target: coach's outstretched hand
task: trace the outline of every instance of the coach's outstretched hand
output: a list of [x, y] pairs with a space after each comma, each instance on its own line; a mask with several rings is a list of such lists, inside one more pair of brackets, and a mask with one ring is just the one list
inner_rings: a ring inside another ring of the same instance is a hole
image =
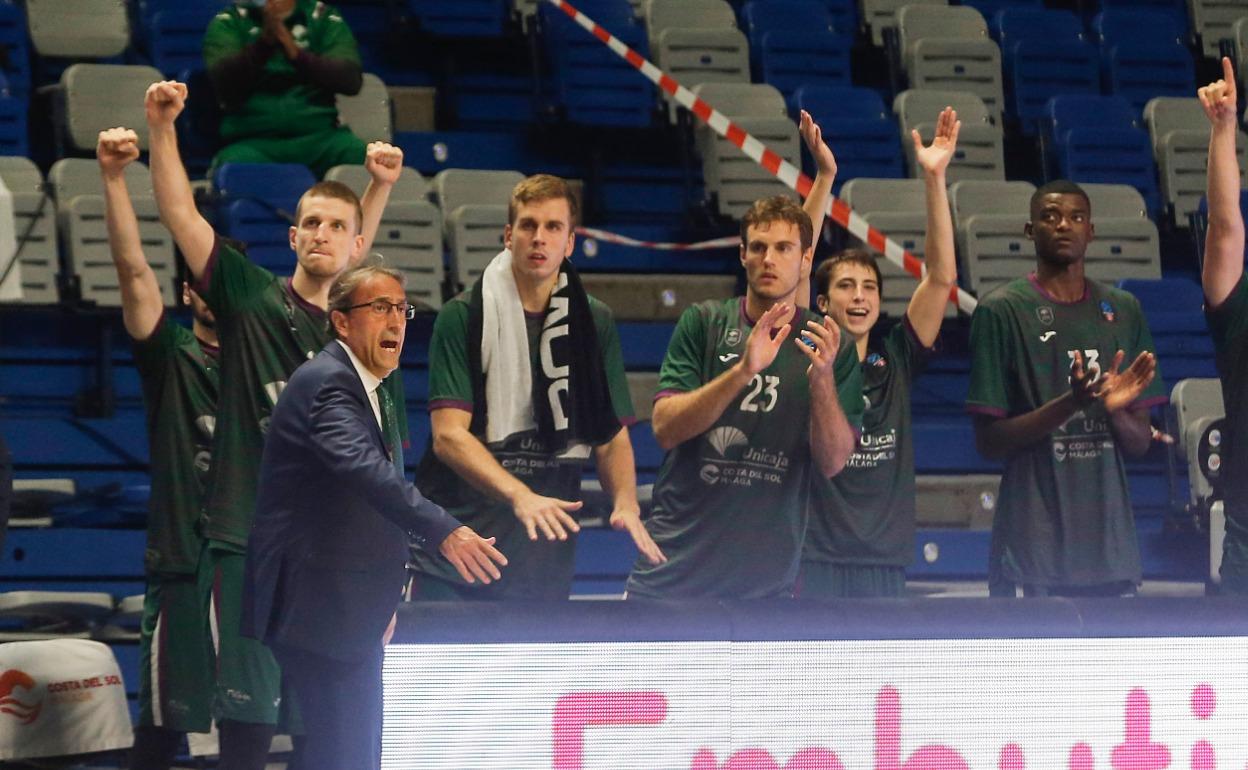
[[465, 581], [470, 584], [479, 581], [484, 584], [488, 584], [502, 576], [498, 567], [507, 565], [507, 558], [494, 547], [495, 538], [482, 538], [468, 526], [459, 526], [439, 545], [439, 550], [444, 557], [448, 559]]

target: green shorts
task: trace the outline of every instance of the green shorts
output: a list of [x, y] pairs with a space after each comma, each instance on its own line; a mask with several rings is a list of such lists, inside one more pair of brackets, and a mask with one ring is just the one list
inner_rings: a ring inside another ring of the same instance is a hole
[[344, 125], [300, 136], [282, 137], [256, 137], [239, 139], [222, 148], [213, 160], [213, 169], [227, 162], [244, 163], [294, 163], [308, 166], [319, 180], [327, 170], [337, 165], [360, 165], [364, 163], [366, 154], [366, 142]]
[[802, 599], [879, 598], [905, 597], [905, 568], [899, 566], [802, 561], [796, 596]]
[[180, 732], [208, 732], [211, 726], [212, 676], [212, 649], [207, 633], [206, 614], [195, 575], [148, 575], [140, 630], [139, 725], [160, 727]]
[[293, 699], [284, 699], [280, 669], [268, 647], [261, 642], [241, 635], [241, 621], [245, 555], [230, 545], [213, 542], [205, 544], [199, 567], [199, 589], [208, 609], [208, 624], [216, 661], [216, 680], [212, 702], [213, 719], [262, 724], [275, 724], [294, 734], [298, 734], [298, 722]]

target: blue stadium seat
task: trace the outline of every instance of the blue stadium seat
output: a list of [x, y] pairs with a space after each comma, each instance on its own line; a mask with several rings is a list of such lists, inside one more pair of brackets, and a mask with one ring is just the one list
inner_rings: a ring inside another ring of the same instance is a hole
[[148, 50], [153, 66], [170, 78], [186, 71], [196, 72], [204, 69], [202, 48], [205, 28], [220, 9], [210, 6], [193, 6], [189, 8], [174, 10], [162, 10], [152, 15], [148, 35]]
[[[29, 156], [27, 99], [7, 94], [0, 97], [0, 155], [9, 156]], [[7, 92], [7, 84], [0, 86], [0, 93]]]
[[1042, 0], [961, 0], [955, 4], [973, 7], [979, 11], [985, 19], [991, 21], [1001, 10], [1025, 7], [1033, 7], [1038, 8], [1042, 6]]
[[[534, 164], [534, 156], [523, 133], [450, 131], [437, 132], [395, 132], [393, 143], [403, 149], [405, 165], [412, 167], [426, 176], [431, 176], [446, 168], [485, 169], [530, 169]], [[541, 169], [553, 173], [560, 173], [549, 169]]]
[[1046, 105], [1041, 127], [1043, 146], [1050, 161], [1045, 174], [1050, 178], [1066, 178], [1079, 182], [1129, 184], [1141, 192], [1152, 218], [1159, 215], [1161, 206], [1155, 163], [1149, 137], [1139, 124], [1139, 113], [1121, 96], [1065, 95], [1055, 97]]
[[21, 7], [11, 2], [0, 2], [0, 48], [6, 53], [3, 63], [3, 72], [8, 82], [8, 90], [12, 96], [22, 99], [29, 99], [31, 89], [30, 45], [27, 35], [27, 23]]
[[494, 38], [502, 37], [507, 5], [499, 0], [455, 0], [451, 2], [444, 0], [407, 0], [407, 8], [419, 22], [422, 29], [434, 35], [450, 37]]
[[[571, 123], [598, 126], [645, 127], [650, 124], [656, 96], [653, 86], [631, 65], [609, 49], [560, 10], [543, 2], [538, 11], [542, 46], [551, 71], [552, 87], [557, 104]], [[649, 56], [646, 32], [636, 20], [628, 0], [589, 0], [578, 3], [578, 8], [643, 57]]]
[[825, 30], [770, 30], [764, 34], [756, 51], [757, 65], [756, 80], [767, 83], [777, 88], [788, 99], [797, 88], [806, 83], [815, 82], [826, 85], [851, 85], [850, 58], [850, 47], [845, 38], [838, 37], [836, 33]]
[[661, 365], [674, 330], [674, 323], [624, 322], [617, 322], [617, 329], [619, 334], [623, 361], [627, 370], [648, 370], [657, 371]]
[[[859, 177], [882, 178], [899, 178], [903, 176], [902, 156], [896, 123], [877, 92], [867, 88], [836, 86], [806, 85], [796, 89], [790, 101], [790, 113], [795, 117], [802, 108], [808, 111], [821, 126], [825, 140], [837, 155], [838, 162], [837, 187], [851, 179]], [[813, 173], [813, 164], [807, 159], [807, 173]]]
[[[204, 27], [212, 16], [231, 5], [230, 0], [137, 0], [134, 10], [135, 41], [141, 46], [145, 47], [149, 46], [152, 38], [155, 16], [162, 13], [166, 14], [183, 13], [189, 17], [205, 19]], [[201, 39], [205, 28], [201, 27], [199, 33]], [[177, 72], [176, 68], [166, 72]]]
[[833, 30], [847, 30], [848, 40], [851, 44], [858, 31], [858, 0], [817, 0], [818, 4], [827, 11], [831, 19]]
[[1118, 9], [1104, 11], [1093, 20], [1093, 27], [1100, 40], [1104, 87], [1107, 92], [1121, 95], [1141, 111], [1149, 99], [1159, 96], [1191, 97], [1195, 81], [1195, 69], [1191, 54], [1177, 35], [1175, 17], [1165, 12]]
[[249, 257], [257, 264], [279, 274], [288, 275], [294, 272], [295, 258], [289, 247], [288, 232], [299, 197], [317, 181], [306, 167], [298, 164], [257, 164], [225, 163], [214, 173], [213, 186], [218, 198], [217, 212], [219, 232], [247, 244]]
[[1024, 136], [1035, 135], [1047, 100], [1058, 94], [1081, 93], [1098, 94], [1100, 75], [1096, 50], [1083, 36], [1082, 22], [1071, 12], [1034, 7], [1017, 7], [1002, 10], [993, 19], [992, 30], [1002, 49], [1006, 93], [1007, 113], [1017, 119]]
[[1185, 278], [1163, 278], [1158, 280], [1125, 280], [1118, 282], [1118, 286], [1134, 295], [1139, 300], [1153, 337], [1161, 375], [1166, 383], [1168, 393], [1178, 380], [1193, 377], [1217, 377], [1212, 341], [1209, 336], [1203, 310], [1203, 290], [1196, 281]]
[[1132, 13], [1141, 11], [1165, 13], [1171, 17], [1167, 29], [1187, 45], [1191, 37], [1188, 2], [1184, 0], [1094, 0], [1081, 7], [1090, 8], [1089, 16], [1094, 18], [1095, 14], [1107, 11], [1122, 11]]
[[775, 86], [787, 96], [802, 82], [849, 85], [849, 49], [853, 41], [854, 27], [836, 27], [832, 14], [823, 5], [799, 0], [752, 0], [741, 7], [741, 23], [750, 43], [751, 63], [755, 82], [765, 82]]

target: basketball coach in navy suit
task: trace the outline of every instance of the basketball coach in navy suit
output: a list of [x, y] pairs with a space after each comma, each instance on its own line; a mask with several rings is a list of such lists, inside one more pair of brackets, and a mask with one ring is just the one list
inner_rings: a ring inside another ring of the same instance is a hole
[[403, 476], [398, 420], [406, 418], [401, 404], [393, 404], [380, 382], [398, 366], [410, 307], [406, 300], [402, 274], [370, 261], [343, 274], [329, 290], [329, 321], [337, 338], [293, 374], [272, 412], [262, 462], [256, 511], [247, 553], [242, 628], [272, 648], [299, 706], [305, 732], [292, 766], [301, 770], [373, 770], [379, 767], [382, 712], [381, 659], [404, 583], [409, 538], [448, 559], [467, 582], [496, 580], [507, 560], [492, 545], [427, 499]]

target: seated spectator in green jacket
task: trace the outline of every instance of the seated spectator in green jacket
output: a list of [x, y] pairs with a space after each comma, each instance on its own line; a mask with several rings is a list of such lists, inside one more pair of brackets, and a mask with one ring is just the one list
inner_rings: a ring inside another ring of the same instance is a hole
[[337, 9], [317, 0], [238, 0], [211, 20], [205, 34], [203, 50], [207, 70], [225, 114], [219, 129], [224, 146], [213, 160], [214, 167], [226, 162], [303, 163], [320, 178], [327, 169], [339, 164], [363, 164], [366, 142], [339, 123], [335, 94], [357, 95], [362, 85], [362, 68], [355, 38]]

